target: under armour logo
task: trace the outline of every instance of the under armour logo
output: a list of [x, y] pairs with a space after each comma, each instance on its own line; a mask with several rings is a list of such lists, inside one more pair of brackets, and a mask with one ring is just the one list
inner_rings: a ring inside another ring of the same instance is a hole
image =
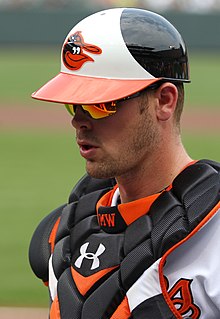
[[96, 252], [96, 253], [87, 252], [87, 247], [88, 249], [89, 242], [83, 244], [80, 249], [80, 254], [81, 254], [77, 259], [75, 263], [75, 265], [77, 268], [81, 268], [82, 263], [85, 257], [87, 259], [93, 260], [93, 261], [92, 265], [90, 269], [93, 270], [99, 267], [100, 263], [99, 258], [98, 258], [105, 250], [105, 246], [102, 244], [100, 244]]

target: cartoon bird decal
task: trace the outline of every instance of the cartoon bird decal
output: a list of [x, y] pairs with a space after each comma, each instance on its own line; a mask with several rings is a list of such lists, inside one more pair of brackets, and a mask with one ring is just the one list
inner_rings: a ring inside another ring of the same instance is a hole
[[69, 36], [66, 43], [64, 44], [63, 49], [63, 61], [66, 67], [71, 70], [77, 70], [81, 68], [83, 64], [90, 61], [90, 62], [94, 62], [94, 59], [90, 56], [85, 53], [85, 51], [90, 53], [93, 54], [101, 54], [102, 50], [98, 46], [86, 43], [85, 42], [80, 30], [74, 33], [74, 34]]

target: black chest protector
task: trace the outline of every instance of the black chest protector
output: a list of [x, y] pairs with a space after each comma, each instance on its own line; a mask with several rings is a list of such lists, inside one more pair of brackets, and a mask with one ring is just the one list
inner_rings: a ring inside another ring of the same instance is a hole
[[[57, 294], [59, 302], [61, 319], [110, 319], [124, 299], [126, 293], [142, 274], [147, 269], [175, 244], [187, 236], [203, 219], [220, 200], [220, 164], [212, 161], [202, 160], [188, 167], [174, 179], [171, 190], [163, 192], [155, 201], [147, 213], [128, 226], [122, 221], [117, 213], [117, 207], [102, 207], [100, 212], [102, 216], [106, 214], [105, 219], [106, 223], [98, 223], [96, 208], [97, 201], [114, 186], [115, 180], [98, 180], [85, 176], [77, 185], [71, 193], [68, 204], [60, 207], [54, 211], [43, 220], [35, 231], [30, 245], [29, 256], [31, 266], [36, 275], [44, 281], [48, 283], [48, 264], [52, 254], [52, 267], [57, 283]], [[161, 294], [154, 298], [143, 303], [132, 311], [129, 318], [146, 319], [168, 319], [175, 318]], [[51, 252], [51, 234], [57, 222], [57, 228], [54, 238], [54, 246]], [[116, 216], [114, 220], [114, 227], [110, 227], [113, 221], [106, 218], [112, 215]]]

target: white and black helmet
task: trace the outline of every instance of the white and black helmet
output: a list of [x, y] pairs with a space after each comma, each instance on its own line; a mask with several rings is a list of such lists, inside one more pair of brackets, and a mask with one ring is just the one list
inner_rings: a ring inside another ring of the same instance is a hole
[[161, 16], [147, 10], [131, 8], [115, 8], [102, 11], [91, 15], [84, 19], [74, 26], [67, 36], [62, 47], [61, 58], [61, 72], [32, 95], [32, 97], [37, 99], [61, 103], [84, 104], [100, 103], [117, 100], [137, 92], [160, 80], [166, 80], [176, 82], [189, 82], [188, 62], [187, 51], [183, 39], [179, 33], [171, 23]]

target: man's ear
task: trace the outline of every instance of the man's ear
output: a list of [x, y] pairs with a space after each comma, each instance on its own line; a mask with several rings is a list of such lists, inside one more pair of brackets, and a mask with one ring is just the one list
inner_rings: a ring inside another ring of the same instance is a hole
[[158, 120], [162, 121], [166, 121], [170, 119], [173, 115], [176, 107], [178, 96], [178, 92], [177, 88], [173, 83], [167, 82], [166, 82], [159, 87], [155, 93], [158, 102], [157, 105], [156, 109], [156, 113]]

